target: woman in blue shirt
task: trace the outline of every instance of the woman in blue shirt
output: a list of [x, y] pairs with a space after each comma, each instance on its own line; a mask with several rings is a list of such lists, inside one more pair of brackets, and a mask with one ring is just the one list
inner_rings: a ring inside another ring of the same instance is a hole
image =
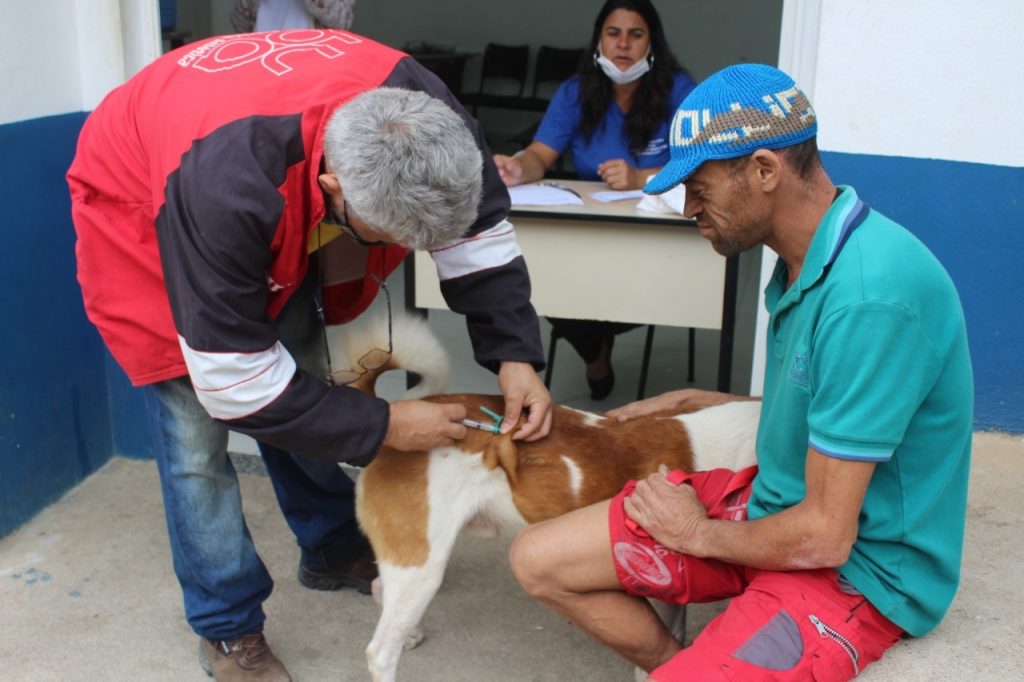
[[[669, 159], [668, 131], [674, 111], [696, 85], [670, 52], [657, 11], [649, 0], [607, 0], [596, 18], [589, 48], [594, 57], [584, 61], [579, 72], [559, 87], [531, 144], [513, 156], [495, 155], [494, 159], [503, 180], [509, 186], [540, 180], [562, 153], [571, 148], [573, 165], [581, 180], [602, 180], [615, 190], [640, 189]], [[587, 364], [586, 375], [593, 400], [606, 398], [615, 384], [610, 358], [615, 335], [637, 325], [594, 321], [549, 318], [557, 333], [569, 341]]]

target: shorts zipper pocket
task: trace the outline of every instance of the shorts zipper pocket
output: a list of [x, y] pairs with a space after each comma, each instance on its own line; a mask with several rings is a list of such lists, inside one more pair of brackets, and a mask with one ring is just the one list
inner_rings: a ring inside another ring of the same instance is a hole
[[833, 640], [846, 652], [850, 659], [854, 670], [854, 676], [859, 675], [859, 669], [858, 664], [859, 658], [859, 654], [853, 644], [843, 635], [821, 621], [818, 617], [813, 614], [809, 614], [809, 619], [818, 631], [821, 637]]

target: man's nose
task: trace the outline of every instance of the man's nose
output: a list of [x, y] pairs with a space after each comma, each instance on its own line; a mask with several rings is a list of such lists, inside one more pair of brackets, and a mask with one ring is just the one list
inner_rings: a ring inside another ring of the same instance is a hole
[[688, 193], [684, 201], [683, 213], [685, 217], [696, 218], [702, 211], [701, 203], [697, 200], [692, 198]]

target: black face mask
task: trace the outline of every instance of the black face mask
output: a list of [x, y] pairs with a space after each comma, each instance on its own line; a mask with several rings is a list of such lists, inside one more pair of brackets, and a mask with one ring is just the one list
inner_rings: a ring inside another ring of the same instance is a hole
[[370, 241], [365, 239], [356, 232], [349, 222], [347, 206], [347, 200], [343, 200], [343, 216], [338, 216], [328, 197], [328, 214], [332, 221], [350, 238], [358, 244], [365, 247], [382, 246], [387, 246], [390, 242], [382, 241]]

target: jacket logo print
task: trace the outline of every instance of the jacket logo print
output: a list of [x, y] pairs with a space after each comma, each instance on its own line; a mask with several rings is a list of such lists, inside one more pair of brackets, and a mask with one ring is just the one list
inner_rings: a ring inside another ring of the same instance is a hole
[[270, 292], [275, 293], [281, 291], [291, 285], [289, 284], [281, 284], [274, 280], [272, 276], [268, 272], [266, 275], [267, 284]]
[[260, 34], [244, 34], [212, 39], [200, 45], [183, 56], [177, 62], [180, 67], [190, 67], [211, 73], [233, 69], [253, 63], [258, 63], [276, 76], [281, 76], [293, 70], [287, 63], [287, 58], [295, 53], [312, 51], [327, 59], [334, 59], [345, 54], [344, 46], [362, 43], [361, 39], [350, 33], [337, 31], [328, 33], [322, 30], [289, 30]]

